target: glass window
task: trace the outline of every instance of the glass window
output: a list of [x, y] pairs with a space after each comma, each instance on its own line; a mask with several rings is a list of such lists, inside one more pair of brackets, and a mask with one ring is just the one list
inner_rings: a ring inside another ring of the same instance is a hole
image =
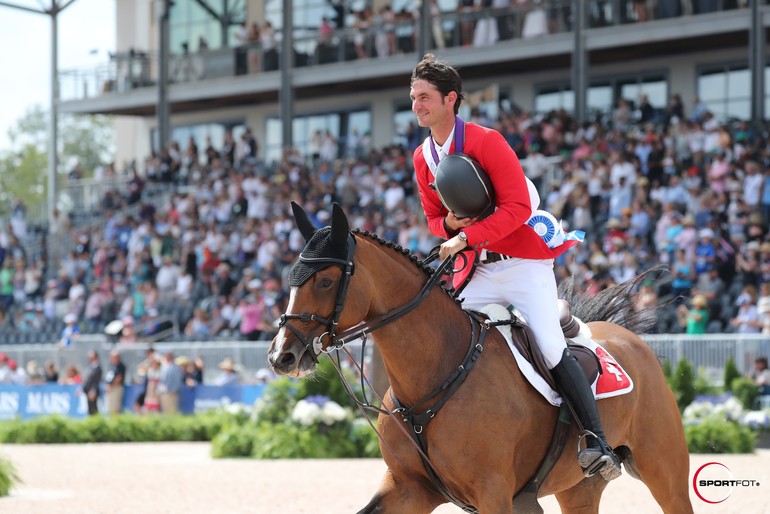
[[[410, 106], [396, 106], [393, 122], [394, 128], [394, 134], [393, 143], [399, 145], [406, 147], [409, 147], [409, 137], [410, 125], [412, 126], [412, 130], [416, 130], [420, 127], [417, 127], [416, 118]], [[415, 135], [412, 142], [416, 144], [417, 136]]]
[[612, 110], [613, 106], [613, 102], [612, 87], [609, 85], [597, 85], [589, 88], [587, 94], [587, 106], [589, 111], [608, 112]]
[[561, 90], [547, 90], [536, 95], [535, 102], [535, 112], [543, 113], [558, 109], [563, 109], [569, 111], [574, 110], [574, 95], [571, 89], [565, 89]]
[[[190, 52], [194, 52], [198, 50], [199, 37], [204, 37], [210, 49], [216, 49], [222, 47], [222, 28], [220, 22], [198, 3], [193, 0], [177, 0], [171, 8], [169, 21], [170, 29], [170, 48], [172, 53], [182, 53], [185, 43], [188, 47]], [[234, 6], [232, 1], [224, 0], [208, 0], [208, 4], [216, 14], [223, 14], [226, 7], [230, 12], [234, 23], [229, 29], [230, 36], [237, 28], [235, 24], [246, 17], [245, 2], [238, 3]], [[232, 36], [228, 39], [232, 44]]]
[[[358, 133], [359, 137], [371, 132], [371, 114], [369, 110], [359, 111], [328, 113], [297, 117], [293, 121], [293, 145], [303, 156], [310, 156], [311, 152], [310, 145], [313, 133], [317, 131], [324, 132], [328, 130], [336, 140], [340, 141], [340, 147], [345, 148], [345, 143], [353, 133], [354, 128]], [[265, 143], [265, 162], [275, 162], [280, 161], [282, 154], [282, 121], [277, 118], [269, 118], [266, 123], [267, 135]], [[345, 137], [340, 138], [345, 126]]]
[[[697, 81], [698, 95], [718, 120], [723, 121], [730, 119], [747, 120], [751, 118], [751, 71], [744, 65], [727, 65], [719, 67], [707, 69], [700, 72]], [[766, 67], [764, 71], [766, 82], [770, 77], [770, 69]], [[765, 104], [767, 105], [770, 98], [765, 92]]]

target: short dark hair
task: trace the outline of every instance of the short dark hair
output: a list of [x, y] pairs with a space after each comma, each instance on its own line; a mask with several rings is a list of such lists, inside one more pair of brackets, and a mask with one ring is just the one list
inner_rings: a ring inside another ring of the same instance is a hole
[[411, 76], [410, 85], [419, 80], [424, 80], [435, 86], [442, 95], [446, 96], [453, 91], [457, 93], [457, 101], [455, 102], [454, 109], [455, 114], [459, 113], [459, 108], [464, 97], [462, 90], [462, 80], [457, 70], [446, 62], [438, 59], [431, 53], [427, 53], [414, 69]]
[[768, 361], [767, 357], [759, 357], [755, 359], [755, 363], [757, 363], [761, 365], [766, 369], [768, 366]]

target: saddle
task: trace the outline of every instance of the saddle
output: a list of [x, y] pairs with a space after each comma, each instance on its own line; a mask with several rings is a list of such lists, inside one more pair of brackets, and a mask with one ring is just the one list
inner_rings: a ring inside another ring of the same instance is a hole
[[[600, 362], [595, 354], [589, 349], [581, 345], [575, 344], [571, 339], [578, 335], [580, 328], [578, 321], [572, 316], [569, 303], [565, 300], [559, 298], [558, 303], [560, 318], [560, 324], [569, 349], [578, 361], [589, 382], [593, 383], [601, 372]], [[539, 347], [535, 342], [534, 336], [529, 326], [522, 321], [511, 323], [511, 336], [513, 344], [520, 353], [544, 379], [552, 389], [559, 391]]]

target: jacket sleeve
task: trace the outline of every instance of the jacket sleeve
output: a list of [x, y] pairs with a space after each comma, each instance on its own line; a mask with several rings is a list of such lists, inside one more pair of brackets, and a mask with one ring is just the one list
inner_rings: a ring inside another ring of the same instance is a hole
[[486, 246], [508, 236], [524, 225], [532, 215], [532, 208], [526, 178], [517, 156], [499, 132], [495, 131], [486, 131], [479, 153], [473, 156], [487, 173], [493, 185], [497, 209], [492, 215], [466, 228], [469, 244], [474, 247]]
[[422, 145], [414, 151], [413, 160], [417, 185], [423, 210], [426, 216], [429, 229], [434, 235], [443, 239], [448, 239], [448, 235], [444, 221], [448, 211], [441, 203], [436, 192], [430, 186], [434, 179], [423, 156]]

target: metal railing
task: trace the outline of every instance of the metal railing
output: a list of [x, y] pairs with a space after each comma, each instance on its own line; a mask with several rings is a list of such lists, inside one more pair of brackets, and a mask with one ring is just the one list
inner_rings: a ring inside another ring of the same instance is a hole
[[[696, 372], [711, 383], [721, 384], [725, 363], [732, 356], [741, 374], [748, 375], [752, 372], [755, 358], [770, 355], [770, 336], [759, 334], [748, 335], [722, 334], [692, 336], [677, 334], [647, 335], [642, 337], [662, 362], [669, 361], [674, 369], [681, 358], [691, 363]], [[105, 336], [91, 335], [82, 335], [71, 348], [63, 349], [54, 344], [10, 345], [0, 346], [0, 350], [23, 366], [33, 359], [41, 367], [47, 360], [52, 360], [60, 371], [60, 377], [67, 366], [74, 364], [84, 373], [87, 369], [87, 352], [95, 349], [100, 355], [102, 365], [107, 367], [109, 351], [115, 348], [119, 350], [130, 375], [144, 358], [144, 352], [150, 345], [146, 343], [110, 344]], [[186, 356], [191, 359], [200, 356], [204, 363], [204, 377], [206, 382], [213, 380], [219, 373], [217, 366], [227, 357], [232, 358], [240, 368], [241, 380], [246, 383], [255, 381], [255, 372], [267, 366], [268, 341], [251, 342], [230, 340], [195, 342], [160, 342], [152, 345], [160, 354], [170, 350], [177, 356]], [[360, 353], [360, 346], [352, 345], [355, 350]]]
[[[452, 12], [441, 12], [430, 21], [431, 32], [428, 44], [430, 50], [494, 44], [510, 40], [529, 39], [572, 31], [573, 16], [571, 0], [545, 0], [533, 6], [512, 5], [502, 8], [486, 8]], [[395, 21], [387, 24], [375, 18], [357, 26], [335, 29], [326, 41], [320, 41], [316, 27], [297, 27], [294, 33], [294, 67], [314, 66], [358, 60], [362, 57], [386, 59], [416, 52], [420, 20], [411, 12], [397, 14]], [[61, 100], [79, 100], [155, 86], [159, 77], [157, 52], [131, 51], [112, 54], [110, 62], [95, 67], [62, 71], [59, 76]], [[278, 54], [282, 37], [279, 29], [276, 34], [274, 48], [265, 49], [260, 44], [172, 54], [169, 64], [169, 79], [172, 84], [279, 70], [281, 60]], [[629, 0], [593, 0], [583, 2], [587, 30], [613, 26], [654, 22], [658, 20], [692, 16], [729, 10], [729, 4], [722, 0], [703, 1], [699, 0], [633, 2]]]

